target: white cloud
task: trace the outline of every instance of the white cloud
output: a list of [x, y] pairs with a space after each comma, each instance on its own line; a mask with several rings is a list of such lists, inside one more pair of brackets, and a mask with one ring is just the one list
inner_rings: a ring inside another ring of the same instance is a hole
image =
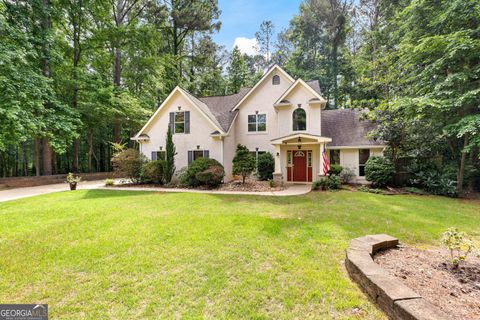
[[241, 53], [249, 55], [254, 55], [258, 54], [257, 46], [257, 42], [255, 38], [249, 39], [250, 38], [241, 37], [237, 37], [234, 42], [233, 48], [237, 45]]

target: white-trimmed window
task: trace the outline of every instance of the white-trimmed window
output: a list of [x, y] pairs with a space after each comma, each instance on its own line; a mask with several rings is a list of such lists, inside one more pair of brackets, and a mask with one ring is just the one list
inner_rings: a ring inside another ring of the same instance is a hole
[[177, 111], [175, 112], [170, 112], [170, 115], [169, 124], [173, 134], [186, 134], [190, 133], [190, 112], [188, 111]]
[[175, 112], [175, 133], [184, 133], [185, 131], [185, 112]]
[[363, 177], [364, 175], [365, 177], [365, 166], [370, 156], [370, 150], [368, 149], [359, 149], [359, 176]]
[[276, 75], [274, 75], [272, 79], [272, 85], [279, 85], [280, 83], [280, 76]]
[[293, 111], [292, 116], [293, 131], [306, 131], [306, 111], [302, 108], [298, 108]]
[[329, 149], [330, 156], [329, 158], [330, 164], [335, 164], [339, 165], [340, 163], [340, 150], [336, 149], [331, 149], [330, 151]]
[[152, 151], [151, 156], [151, 160], [165, 160], [166, 158], [166, 151]]
[[258, 114], [248, 115], [248, 132], [266, 132], [266, 114]]
[[201, 158], [209, 158], [209, 150], [202, 150], [196, 149], [198, 150], [189, 150], [188, 153], [188, 165], [189, 165], [195, 160]]

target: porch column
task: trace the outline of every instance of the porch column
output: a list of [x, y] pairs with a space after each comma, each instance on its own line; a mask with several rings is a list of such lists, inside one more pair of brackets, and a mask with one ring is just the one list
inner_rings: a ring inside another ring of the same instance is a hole
[[281, 146], [279, 145], [275, 145], [275, 152], [274, 156], [275, 162], [275, 169], [273, 175], [273, 180], [276, 184], [280, 185], [283, 184], [283, 178], [281, 166], [281, 155], [282, 157], [281, 150]]
[[281, 166], [281, 156], [280, 145], [275, 145], [275, 156], [274, 154], [275, 162], [275, 168], [274, 173], [276, 174], [280, 174], [282, 173]]

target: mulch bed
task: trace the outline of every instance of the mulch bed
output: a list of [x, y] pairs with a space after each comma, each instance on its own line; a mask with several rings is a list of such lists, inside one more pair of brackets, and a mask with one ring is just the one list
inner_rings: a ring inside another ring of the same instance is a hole
[[374, 258], [375, 262], [388, 271], [431, 303], [452, 316], [452, 318], [468, 320], [480, 320], [480, 258], [472, 254], [468, 256], [467, 261], [463, 262], [458, 269], [452, 268], [449, 252], [445, 249], [423, 250], [406, 246], [401, 246], [397, 249], [393, 249], [378, 253]]
[[279, 186], [271, 188], [268, 181], [259, 181], [254, 178], [248, 177], [243, 185], [242, 180], [234, 180], [227, 183], [221, 185], [217, 190], [228, 191], [237, 191], [258, 192], [279, 191], [284, 189], [283, 187]]
[[[271, 188], [268, 181], [259, 181], [252, 177], [248, 177], [244, 185], [241, 180], [234, 180], [227, 183], [221, 184], [218, 188], [214, 189], [209, 189], [206, 187], [201, 187], [195, 188], [198, 190], [204, 190], [227, 191], [233, 191], [256, 192], [260, 192], [279, 191], [284, 189], [283, 187], [279, 186]], [[176, 189], [172, 186], [161, 185], [155, 184], [136, 184], [127, 182], [123, 183], [115, 184], [114, 187], [126, 187], [149, 188], [155, 188], [153, 187]]]

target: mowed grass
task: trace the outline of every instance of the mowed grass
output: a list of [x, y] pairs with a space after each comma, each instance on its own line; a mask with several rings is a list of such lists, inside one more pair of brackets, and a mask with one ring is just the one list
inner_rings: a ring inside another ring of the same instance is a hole
[[105, 319], [174, 319], [380, 319], [385, 318], [364, 296], [348, 276], [343, 266], [344, 252], [351, 238], [367, 234], [388, 233], [406, 243], [421, 246], [437, 245], [441, 232], [453, 225], [469, 233], [478, 241], [480, 237], [480, 202], [425, 196], [388, 196], [346, 191], [311, 194], [291, 197], [231, 196], [222, 195], [158, 193], [105, 190], [91, 190], [58, 193], [4, 203], [0, 203], [0, 303], [48, 303], [52, 319]]

